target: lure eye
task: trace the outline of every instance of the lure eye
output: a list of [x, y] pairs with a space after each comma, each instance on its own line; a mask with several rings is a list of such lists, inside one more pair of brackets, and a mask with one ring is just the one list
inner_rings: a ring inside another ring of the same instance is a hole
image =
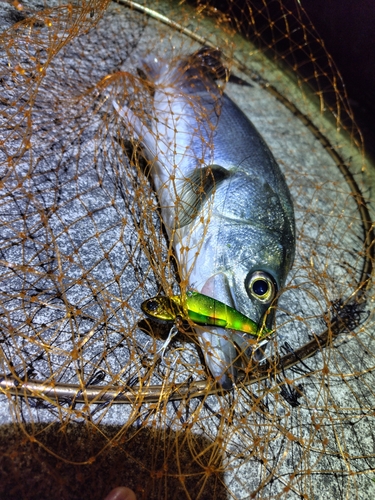
[[276, 292], [276, 287], [274, 281], [269, 274], [264, 272], [258, 271], [252, 274], [248, 282], [247, 288], [250, 295], [258, 300], [263, 303], [267, 303], [272, 301], [275, 296]]
[[147, 309], [152, 312], [157, 310], [159, 306], [158, 302], [156, 300], [152, 300], [152, 299], [148, 301], [147, 302]]

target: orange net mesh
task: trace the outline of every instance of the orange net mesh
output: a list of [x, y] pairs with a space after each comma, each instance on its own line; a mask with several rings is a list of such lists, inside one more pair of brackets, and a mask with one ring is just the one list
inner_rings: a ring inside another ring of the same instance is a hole
[[[371, 176], [340, 77], [323, 45], [298, 3], [293, 13], [279, 1], [230, 1], [223, 14], [208, 2], [180, 3], [87, 2], [43, 8], [35, 2], [4, 4], [3, 32], [1, 36], [0, 227], [0, 335], [1, 447], [0, 490], [5, 498], [103, 498], [113, 486], [124, 484], [134, 488], [139, 498], [317, 498], [324, 489], [327, 498], [372, 498], [375, 493], [374, 376], [374, 321], [372, 313], [373, 214], [369, 188]], [[164, 229], [143, 151], [113, 109], [112, 99], [124, 102], [146, 120], [153, 105], [138, 70], [141, 60], [149, 54], [176, 60], [204, 45], [219, 47], [232, 76], [223, 89], [246, 112], [269, 145], [286, 178], [293, 199], [297, 229], [296, 260], [280, 298], [276, 316], [277, 331], [264, 364], [250, 364], [233, 391], [220, 391], [208, 371], [193, 333], [179, 334], [166, 346], [170, 327], [145, 320], [139, 304], [158, 293], [176, 293], [187, 284]]]

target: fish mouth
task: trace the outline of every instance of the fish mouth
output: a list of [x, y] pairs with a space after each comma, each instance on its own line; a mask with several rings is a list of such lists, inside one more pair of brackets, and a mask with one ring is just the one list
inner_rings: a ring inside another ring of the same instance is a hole
[[258, 343], [254, 346], [254, 341], [250, 341], [249, 337], [246, 333], [236, 332], [219, 327], [203, 326], [195, 326], [194, 328], [197, 334], [200, 346], [204, 356], [205, 362], [216, 382], [225, 390], [230, 390], [238, 379], [238, 372], [248, 368], [250, 360], [257, 363], [264, 358], [264, 345], [267, 341], [266, 339]]

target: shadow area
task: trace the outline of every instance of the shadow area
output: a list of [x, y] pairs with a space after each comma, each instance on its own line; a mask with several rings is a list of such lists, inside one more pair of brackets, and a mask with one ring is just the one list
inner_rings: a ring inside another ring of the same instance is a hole
[[226, 499], [227, 495], [223, 475], [223, 451], [218, 445], [188, 431], [177, 433], [170, 429], [134, 428], [115, 426], [94, 426], [87, 422], [79, 424], [13, 425], [2, 425], [0, 429], [0, 497], [8, 500], [17, 499], [54, 499], [65, 500], [104, 499], [112, 488], [122, 485], [132, 488], [137, 493], [137, 500], [156, 499]]

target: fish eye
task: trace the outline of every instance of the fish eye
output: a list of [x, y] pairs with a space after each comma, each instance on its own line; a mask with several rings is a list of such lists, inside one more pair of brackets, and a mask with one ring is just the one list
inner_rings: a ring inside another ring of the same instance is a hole
[[272, 301], [275, 296], [276, 292], [276, 286], [274, 281], [271, 276], [267, 273], [260, 271], [256, 271], [250, 275], [250, 277], [248, 280], [247, 290], [250, 295], [263, 303], [267, 303]]
[[157, 301], [152, 299], [148, 301], [147, 301], [146, 305], [148, 310], [151, 311], [156, 311], [158, 309], [159, 305]]

